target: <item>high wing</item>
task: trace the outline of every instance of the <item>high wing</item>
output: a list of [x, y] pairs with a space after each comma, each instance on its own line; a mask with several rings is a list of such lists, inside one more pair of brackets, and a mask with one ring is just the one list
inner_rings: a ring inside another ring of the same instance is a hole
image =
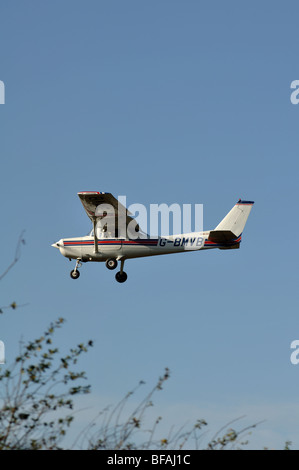
[[[103, 232], [112, 221], [115, 228], [115, 232], [114, 236], [117, 238], [120, 236], [125, 238], [133, 234], [135, 238], [140, 229], [138, 224], [135, 219], [131, 217], [131, 214], [126, 207], [122, 204], [110, 193], [90, 191], [86, 191], [84, 192], [79, 192], [78, 195], [87, 214], [91, 220], [95, 231], [97, 224], [103, 228]], [[121, 222], [122, 227], [119, 226]]]

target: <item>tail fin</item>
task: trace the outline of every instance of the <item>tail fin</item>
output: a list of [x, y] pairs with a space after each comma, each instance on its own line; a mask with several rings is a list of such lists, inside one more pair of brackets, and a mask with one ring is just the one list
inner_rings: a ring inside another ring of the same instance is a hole
[[216, 231], [230, 231], [235, 237], [239, 237], [243, 231], [254, 202], [250, 201], [242, 201], [240, 198], [237, 203], [231, 210], [217, 226], [213, 231], [214, 235]]

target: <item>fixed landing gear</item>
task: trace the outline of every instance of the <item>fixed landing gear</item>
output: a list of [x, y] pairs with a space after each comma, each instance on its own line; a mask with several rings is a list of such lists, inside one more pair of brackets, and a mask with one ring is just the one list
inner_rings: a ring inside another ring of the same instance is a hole
[[127, 274], [125, 272], [121, 273], [122, 272], [117, 272], [115, 276], [115, 279], [120, 283], [122, 283], [126, 281], [127, 279]]
[[78, 271], [72, 270], [70, 273], [71, 278], [74, 279], [78, 279], [80, 275], [80, 272], [77, 270]]
[[122, 283], [126, 281], [127, 279], [127, 274], [123, 271], [124, 263], [125, 260], [123, 259], [122, 258], [121, 263], [120, 271], [116, 273], [115, 278], [117, 282]]
[[[123, 258], [121, 261], [120, 271], [116, 273], [115, 277], [116, 281], [120, 283], [124, 283], [127, 279], [127, 277], [128, 277], [126, 273], [123, 269], [125, 260]], [[70, 273], [71, 278], [74, 279], [78, 279], [80, 275], [80, 273], [78, 269], [82, 266], [82, 258], [77, 258], [75, 268]], [[106, 266], [109, 270], [113, 270], [117, 267], [118, 263], [116, 259], [112, 258], [111, 258], [106, 261]]]
[[76, 261], [76, 264], [75, 269], [70, 272], [70, 275], [72, 279], [78, 279], [80, 275], [80, 273], [77, 268], [82, 266], [81, 259], [78, 258]]
[[108, 259], [105, 264], [106, 264], [106, 266], [109, 270], [113, 270], [117, 268], [118, 263], [116, 259], [110, 258], [112, 259]]

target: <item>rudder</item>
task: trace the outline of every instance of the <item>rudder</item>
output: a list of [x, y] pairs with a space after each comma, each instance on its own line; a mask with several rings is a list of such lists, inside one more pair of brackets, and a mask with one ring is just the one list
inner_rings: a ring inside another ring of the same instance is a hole
[[254, 202], [252, 201], [243, 201], [240, 199], [236, 204], [231, 210], [217, 226], [213, 232], [220, 231], [229, 231], [237, 237], [241, 235], [243, 231]]

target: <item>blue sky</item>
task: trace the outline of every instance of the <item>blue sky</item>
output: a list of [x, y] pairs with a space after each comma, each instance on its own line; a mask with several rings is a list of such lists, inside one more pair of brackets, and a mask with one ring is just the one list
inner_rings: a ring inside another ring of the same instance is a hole
[[[142, 378], [151, 386], [166, 365], [171, 369], [171, 379], [158, 399], [157, 407], [165, 416], [165, 426], [206, 417], [212, 430], [243, 414], [247, 423], [266, 420], [251, 436], [252, 447], [281, 447], [287, 438], [299, 449], [298, 402], [299, 367], [290, 363], [290, 342], [299, 338], [297, 252], [293, 242], [298, 229], [298, 141], [299, 107], [290, 103], [290, 83], [299, 78], [297, 56], [299, 3], [295, 2], [213, 2], [169, 0], [142, 2], [136, 0], [40, 2], [0, 2], [0, 78], [5, 84], [5, 105], [0, 105], [1, 205], [2, 271], [10, 263], [20, 231], [26, 229], [26, 243], [19, 263], [2, 282], [1, 304], [6, 305], [13, 300], [30, 305], [1, 317], [0, 338], [5, 342], [7, 363], [17, 354], [20, 337], [32, 339], [59, 315], [68, 321], [58, 335], [59, 343], [67, 345], [92, 338], [95, 346], [83, 363], [93, 388], [94, 408], [117, 401]], [[240, 250], [207, 252], [127, 261], [128, 282], [120, 286], [103, 264], [84, 265], [78, 282], [68, 276], [72, 265], [49, 245], [63, 237], [86, 235], [91, 225], [76, 194], [83, 190], [105, 191], [126, 196], [128, 203], [204, 204], [204, 229], [213, 229], [239, 198], [255, 200]]]

